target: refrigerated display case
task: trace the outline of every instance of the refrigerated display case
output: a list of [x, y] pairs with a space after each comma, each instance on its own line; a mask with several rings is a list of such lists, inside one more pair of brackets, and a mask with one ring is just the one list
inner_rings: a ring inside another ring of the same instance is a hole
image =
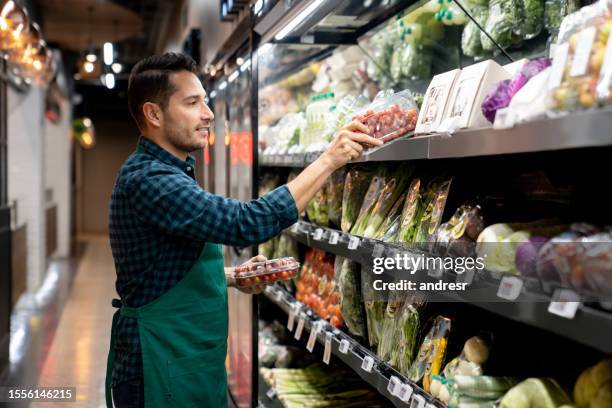
[[[610, 299], [570, 285], [513, 270], [459, 275], [453, 271], [427, 269], [414, 283], [466, 284], [468, 293], [442, 291], [418, 311], [420, 328], [411, 334], [427, 361], [427, 347], [440, 348], [441, 338], [448, 347], [435, 376], [423, 382], [418, 374], [380, 352], [378, 345], [337, 320], [334, 269], [328, 270], [329, 260], [339, 256], [360, 265], [360, 280], [369, 279], [375, 258], [403, 255], [428, 256], [434, 253], [431, 238], [454, 225], [464, 208], [485, 208], [488, 217], [482, 227], [500, 223], [512, 225], [554, 218], [555, 233], [548, 231], [546, 239], [567, 233], [580, 222], [596, 226], [600, 241], [609, 239], [609, 200], [598, 194], [610, 173], [606, 160], [612, 150], [612, 139], [607, 129], [612, 123], [610, 108], [600, 107], [582, 112], [536, 118], [523, 123], [493, 128], [492, 124], [433, 131], [418, 136], [411, 131], [377, 149], [371, 149], [347, 168], [373, 172], [386, 165], [385, 179], [394, 167], [422, 179], [422, 196], [434, 196], [421, 210], [437, 222], [412, 226], [422, 242], [387, 239], [387, 234], [364, 230], [343, 230], [329, 221], [320, 205], [328, 199], [320, 194], [304, 216], [281, 237], [258, 249], [281, 257], [289, 239], [298, 242], [297, 252], [301, 262], [311, 265], [302, 271], [317, 284], [296, 281], [292, 286], [273, 285], [258, 299], [257, 312], [248, 335], [255, 349], [262, 351], [258, 334], [277, 321], [285, 331], [283, 348], [307, 350], [307, 355], [324, 364], [337, 362], [383, 398], [381, 403], [400, 407], [443, 407], [448, 401], [430, 379], [443, 383], [447, 390], [453, 384], [444, 367], [471, 336], [483, 336], [492, 344], [492, 360], [483, 366], [486, 376], [554, 378], [566, 392], [545, 391], [567, 404], [582, 371], [611, 355], [612, 318]], [[559, 28], [549, 23], [550, 7], [558, 7], [561, 14], [576, 10], [574, 3], [546, 1], [401, 1], [309, 0], [296, 2], [264, 2], [265, 7], [253, 14], [251, 94], [253, 145], [253, 190], [262, 193], [285, 181], [317, 158], [336, 130], [384, 89], [409, 90], [418, 105], [425, 103], [432, 77], [490, 60], [513, 77], [528, 59], [550, 56]], [[292, 387], [275, 387], [267, 372], [252, 364], [253, 405], [290, 406]], [[391, 300], [369, 297], [364, 304], [368, 332], [378, 303], [383, 317]], [[504, 407], [528, 386], [514, 383], [494, 396]], [[451, 335], [426, 336], [437, 315], [451, 321]], [[602, 264], [590, 263], [605, 289], [605, 263], [611, 248], [598, 248]], [[381, 203], [376, 225], [391, 226], [392, 204]], [[523, 243], [537, 233], [514, 226]], [[572, 353], [560, 357], [549, 345], [554, 342]], [[443, 179], [453, 180], [444, 194], [434, 189]], [[481, 76], [480, 83], [493, 83], [506, 78]], [[464, 240], [468, 248], [476, 243], [477, 234]], [[328, 259], [312, 268], [312, 257]], [[331, 92], [334, 103], [321, 109]], [[583, 247], [595, 251], [587, 237]], [[399, 275], [384, 273], [385, 279], [396, 279]], [[362, 282], [359, 296], [368, 296]], [[404, 199], [406, 195], [393, 193], [387, 196]], [[482, 104], [472, 101], [476, 114]], [[533, 15], [519, 13], [527, 6]], [[470, 92], [482, 99], [486, 92]], [[533, 380], [540, 386], [549, 380]]]

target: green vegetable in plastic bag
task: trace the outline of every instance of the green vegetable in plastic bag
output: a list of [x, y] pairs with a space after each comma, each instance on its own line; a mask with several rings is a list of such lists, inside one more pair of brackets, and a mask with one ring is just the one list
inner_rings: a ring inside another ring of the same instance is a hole
[[452, 180], [445, 180], [441, 182], [435, 181], [431, 182], [425, 195], [423, 201], [424, 209], [414, 242], [427, 243], [431, 243], [435, 241], [436, 230], [440, 224], [441, 219], [445, 206]]
[[352, 228], [358, 216], [364, 197], [369, 187], [372, 175], [371, 171], [362, 167], [353, 167], [347, 174], [343, 191], [342, 206], [342, 214], [341, 225], [342, 231], [347, 232]]
[[388, 171], [383, 167], [371, 180], [368, 188], [363, 200], [359, 214], [350, 232], [355, 235], [361, 235], [367, 226], [369, 219], [381, 193], [385, 185], [385, 177]]
[[410, 44], [406, 44], [400, 57], [401, 77], [408, 79], [428, 79], [431, 77], [432, 53], [430, 48], [423, 46]]
[[544, 408], [556, 408], [566, 404], [572, 403], [567, 395], [554, 379], [546, 378], [529, 378], [510, 389], [504, 396], [499, 406], [501, 408], [529, 408], [533, 407]]
[[413, 243], [416, 236], [417, 228], [423, 209], [421, 186], [421, 181], [419, 178], [415, 178], [410, 184], [402, 213], [399, 230], [397, 238], [397, 242], [408, 243]]
[[376, 297], [373, 287], [372, 277], [374, 276], [370, 270], [369, 272], [362, 268], [361, 278], [363, 299], [365, 303], [366, 320], [367, 326], [368, 340], [370, 347], [375, 348], [380, 342], [382, 331], [382, 324], [384, 317], [386, 303], [380, 299]]
[[314, 198], [310, 201], [307, 207], [307, 214], [310, 221], [323, 226], [327, 226], [329, 222], [328, 207], [328, 187], [325, 183], [324, 186], [316, 193]]
[[[520, 44], [522, 38], [516, 33], [520, 33], [521, 25], [524, 20], [524, 9], [522, 1], [518, 0], [491, 0], [489, 7], [489, 11], [487, 21], [484, 28], [494, 41], [498, 43], [503, 48], [505, 48]], [[496, 52], [495, 44], [490, 40], [484, 32], [480, 34], [483, 50]]]
[[525, 11], [524, 18], [525, 16], [524, 22], [521, 26], [521, 33], [523, 38], [528, 40], [535, 37], [542, 31], [544, 16], [544, 0], [523, 0], [523, 7]]
[[565, 16], [574, 12], [580, 8], [580, 2], [576, 0], [546, 0], [545, 3], [544, 20], [544, 24], [547, 30], [552, 34], [557, 34], [559, 30], [562, 21]]
[[374, 237], [376, 239], [386, 241], [383, 239], [386, 235], [387, 239], [386, 242], [390, 242], [393, 239], [397, 232], [397, 228], [399, 225], [399, 221], [401, 217], [401, 213], [405, 202], [406, 195], [404, 192], [400, 197], [395, 203], [389, 212], [384, 221], [378, 229]]
[[277, 245], [278, 245], [279, 237], [277, 236], [266, 242], [259, 245], [258, 248], [258, 252], [262, 255], [269, 259], [274, 259], [274, 257]]
[[328, 209], [329, 221], [336, 226], [341, 226], [343, 204], [342, 204], [345, 181], [347, 174], [346, 168], [343, 167], [332, 174], [329, 180], [328, 189]]
[[402, 374], [407, 375], [414, 360], [414, 355], [420, 328], [420, 319], [418, 310], [413, 304], [406, 302], [403, 307], [398, 323], [400, 330], [396, 351], [398, 355], [397, 359], [398, 363], [398, 368]]
[[[486, 56], [488, 53], [483, 50], [481, 39], [481, 31], [475, 23], [471, 19], [465, 26], [462, 35], [462, 39], [461, 41], [463, 53], [467, 56], [475, 58]], [[488, 7], [474, 7], [472, 11], [475, 20], [482, 26], [484, 26], [488, 17]]]
[[360, 286], [359, 268], [359, 264], [338, 256], [336, 259], [336, 277], [340, 299], [341, 312], [345, 323], [350, 333], [356, 336], [365, 338], [366, 334], [365, 319], [363, 314], [363, 310]]
[[393, 352], [396, 347], [395, 342], [398, 336], [400, 328], [398, 322], [404, 302], [403, 293], [399, 291], [394, 291], [386, 306], [381, 327], [381, 334], [377, 351], [379, 358], [388, 363], [395, 368], [399, 365], [397, 360], [398, 354]]

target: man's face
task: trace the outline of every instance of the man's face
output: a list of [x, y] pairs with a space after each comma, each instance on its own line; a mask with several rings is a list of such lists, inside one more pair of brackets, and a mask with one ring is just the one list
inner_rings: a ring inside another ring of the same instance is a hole
[[171, 74], [169, 79], [174, 87], [174, 93], [170, 96], [167, 107], [163, 112], [163, 132], [169, 143], [181, 151], [190, 152], [203, 148], [208, 140], [211, 123], [214, 118], [214, 114], [206, 104], [205, 100], [206, 94], [200, 81], [195, 74], [187, 71], [182, 71]]

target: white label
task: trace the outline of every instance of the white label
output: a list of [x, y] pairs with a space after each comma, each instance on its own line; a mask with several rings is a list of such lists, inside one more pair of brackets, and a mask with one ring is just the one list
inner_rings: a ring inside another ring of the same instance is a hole
[[299, 319], [297, 327], [294, 338], [298, 341], [301, 337], [305, 323], [306, 317], [303, 315], [301, 315]]
[[363, 359], [361, 366], [361, 369], [367, 372], [371, 372], [374, 364], [374, 359], [370, 356], [365, 356]]
[[457, 274], [456, 282], [459, 283], [467, 283], [468, 285], [472, 283], [475, 275], [475, 273], [474, 269], [467, 269], [461, 274]]
[[323, 356], [323, 362], [329, 366], [332, 347], [332, 338], [333, 334], [330, 332], [326, 332], [325, 335], [324, 351]]
[[523, 282], [520, 278], [513, 276], [504, 276], [501, 281], [498, 289], [497, 296], [503, 299], [512, 301], [517, 299], [521, 292], [523, 286]]
[[406, 402], [407, 403], [410, 399], [413, 393], [413, 388], [408, 384], [402, 384], [397, 396], [402, 402]]
[[318, 332], [321, 330], [321, 326], [320, 322], [317, 321], [312, 325], [308, 341], [307, 340], [307, 345], [306, 347], [308, 351], [312, 353], [313, 350], [316, 342]]
[[596, 28], [592, 26], [583, 30], [578, 34], [573, 61], [570, 70], [570, 76], [574, 77], [578, 76], [582, 76], [586, 74], [591, 52], [596, 32]]
[[380, 258], [383, 254], [385, 249], [383, 245], [379, 243], [375, 243], [374, 246], [373, 250], [372, 255], [374, 258]]
[[601, 69], [600, 78], [597, 89], [598, 99], [606, 99], [612, 96], [609, 92], [612, 92], [612, 36], [609, 36], [606, 48], [603, 65]]
[[277, 288], [276, 296], [276, 300], [278, 303], [282, 302], [283, 298], [283, 294], [282, 290], [278, 289]]
[[323, 229], [319, 228], [317, 228], [314, 233], [313, 238], [316, 240], [321, 240], [321, 239], [323, 235]]
[[289, 311], [289, 313], [287, 327], [290, 332], [293, 331], [295, 319], [296, 312], [296, 308], [295, 305], [292, 305]]
[[553, 300], [550, 304], [548, 308], [549, 313], [562, 317], [569, 319], [573, 319], [575, 315], [580, 304], [579, 297], [576, 293], [571, 290], [565, 289], [557, 289], [553, 296]]
[[349, 250], [353, 250], [357, 249], [360, 243], [360, 239], [358, 237], [352, 236], [351, 236], [349, 241], [348, 248]]
[[343, 339], [340, 341], [339, 347], [339, 351], [344, 354], [347, 354], [350, 346], [349, 340]]
[[299, 231], [299, 222], [297, 222], [293, 224], [291, 229], [294, 234], [297, 234]]
[[509, 129], [515, 126], [516, 118], [515, 111], [511, 111], [509, 107], [504, 107], [506, 108], [501, 108], [496, 111], [493, 127], [495, 129]]
[[270, 388], [266, 393], [266, 396], [270, 399], [271, 399], [275, 398], [276, 394], [276, 390], [274, 388]]
[[339, 239], [339, 233], [335, 231], [331, 232], [328, 244], [335, 245], [338, 243]]
[[425, 400], [423, 396], [416, 394], [414, 394], [411, 401], [410, 408], [424, 408], [425, 402]]
[[559, 87], [561, 83], [566, 62], [568, 54], [569, 47], [569, 43], [564, 43], [557, 46], [555, 50], [555, 56], [554, 54], [551, 70], [549, 77], [548, 88], [551, 89], [555, 89]]
[[397, 396], [398, 393], [401, 388], [401, 384], [399, 378], [395, 376], [391, 376], [388, 383], [387, 390], [391, 396]]

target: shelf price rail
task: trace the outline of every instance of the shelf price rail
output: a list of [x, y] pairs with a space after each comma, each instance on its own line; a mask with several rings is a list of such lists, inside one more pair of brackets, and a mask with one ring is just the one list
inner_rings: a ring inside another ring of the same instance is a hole
[[389, 400], [397, 407], [406, 408], [441, 408], [445, 406], [441, 403], [386, 363], [382, 361], [373, 353], [347, 334], [333, 327], [326, 321], [317, 316], [310, 308], [298, 301], [279, 285], [268, 286], [264, 292], [266, 297], [288, 315], [287, 329], [295, 333], [295, 338], [299, 339], [305, 336], [303, 332], [308, 331], [309, 335], [307, 347], [312, 352], [315, 341], [323, 345], [325, 349], [323, 355], [324, 362], [329, 362], [329, 358], [332, 354], [338, 358], [357, 373], [361, 378]]
[[[612, 313], [607, 313], [581, 303], [578, 295], [566, 289], [557, 289], [552, 296], [547, 294], [533, 291], [530, 287], [531, 280], [515, 275], [492, 277], [485, 273], [476, 275], [474, 271], [460, 275], [450, 271], [428, 271], [427, 274], [414, 274], [413, 279], [429, 280], [435, 278], [449, 283], [458, 282], [467, 282], [470, 288], [488, 294], [488, 298], [495, 301], [479, 301], [469, 297], [465, 292], [447, 293], [440, 295], [440, 301], [457, 302], [465, 302], [499, 315], [528, 325], [549, 331], [594, 348], [608, 354], [612, 354], [612, 342], [600, 333], [612, 332]], [[371, 265], [373, 258], [402, 252], [415, 253], [414, 249], [386, 243], [380, 241], [358, 237], [337, 230], [319, 226], [305, 221], [299, 221], [286, 231], [300, 242], [310, 247], [320, 249], [330, 253], [350, 259], [363, 265]], [[501, 290], [509, 284], [516, 286], [509, 293]]]

